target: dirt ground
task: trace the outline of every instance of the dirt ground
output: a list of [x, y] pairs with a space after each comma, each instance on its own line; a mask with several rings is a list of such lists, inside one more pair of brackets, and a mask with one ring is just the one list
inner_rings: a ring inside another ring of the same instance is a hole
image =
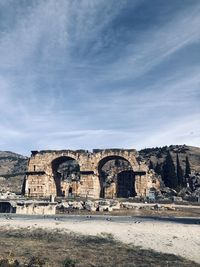
[[[108, 212], [93, 212], [73, 210], [66, 213], [49, 217], [25, 216], [11, 216], [9, 220], [6, 216], [1, 214], [0, 219], [0, 267], [13, 266], [42, 266], [55, 267], [59, 266], [72, 267], [101, 267], [108, 266], [123, 267], [136, 266], [143, 267], [152, 266], [159, 267], [164, 266], [168, 267], [185, 266], [191, 267], [200, 266], [200, 206], [180, 206], [175, 209], [170, 206], [167, 208], [155, 209], [151, 206], [145, 206]], [[10, 261], [17, 259], [21, 265], [1, 265], [1, 259], [7, 259]]]
[[[145, 206], [140, 208], [134, 209], [122, 209], [109, 212], [89, 212], [86, 210], [74, 210], [66, 211], [65, 214], [69, 214], [86, 215], [103, 215], [122, 216], [166, 216], [185, 217], [200, 217], [200, 206], [195, 207], [191, 207], [193, 206], [181, 208], [183, 207], [178, 207], [177, 206], [175, 210], [165, 209], [154, 209], [147, 206]], [[60, 212], [58, 212], [58, 214], [63, 214]]]
[[67, 233], [63, 234], [60, 230], [56, 230], [32, 229], [28, 228], [20, 229], [7, 228], [7, 229], [0, 227], [0, 259], [8, 259], [10, 263], [16, 260], [18, 261], [19, 265], [1, 265], [2, 261], [0, 260], [0, 266], [42, 266], [57, 267], [61, 266], [68, 267], [150, 267], [148, 266], [163, 267], [173, 266], [180, 267], [196, 267], [200, 266], [196, 263], [174, 255], [156, 252], [152, 250], [147, 250], [128, 244], [123, 243], [114, 239], [112, 235], [103, 233], [97, 236], [93, 236], [79, 235], [71, 233]]
[[[117, 243], [119, 242], [125, 246], [129, 245], [135, 247], [139, 247], [146, 251], [153, 250], [159, 254], [166, 253], [172, 254], [200, 264], [200, 216], [185, 218], [179, 217], [185, 213], [179, 213], [178, 217], [175, 217], [177, 211], [157, 211], [145, 210], [141, 210], [127, 210], [129, 216], [122, 216], [122, 214], [127, 215], [126, 211], [120, 212], [121, 211], [116, 212], [114, 217], [107, 213], [97, 216], [90, 213], [90, 215], [77, 215], [74, 213], [68, 215], [42, 216], [23, 216], [17, 215], [8, 220], [5, 216], [0, 216], [0, 223], [1, 235], [6, 231], [7, 235], [10, 231], [12, 234], [13, 229], [20, 232], [20, 229], [26, 229], [26, 234], [28, 238], [30, 232], [39, 228], [44, 230], [42, 231], [50, 231], [55, 232], [55, 236], [57, 235], [55, 231], [59, 231], [65, 234], [68, 240], [67, 234], [73, 233], [79, 236], [83, 239], [93, 236], [97, 237], [103, 233], [104, 235], [113, 237]], [[26, 240], [24, 235], [22, 243], [30, 242]], [[104, 266], [122, 266], [124, 265], [101, 265]], [[32, 247], [37, 246], [37, 242], [32, 244]], [[4, 240], [1, 237], [8, 238], [4, 236], [0, 236], [0, 240]], [[14, 241], [13, 241], [13, 247], [17, 246]], [[125, 266], [136, 266], [131, 264]], [[146, 265], [135, 265], [138, 266], [148, 266]], [[168, 266], [178, 266], [172, 264]], [[160, 266], [158, 265], [148, 265], [151, 266]], [[187, 266], [193, 266], [192, 263]], [[90, 265], [93, 266], [100, 266], [98, 265]], [[1, 247], [5, 248], [2, 244]], [[74, 249], [72, 245], [71, 249]], [[83, 251], [85, 248], [83, 245]]]

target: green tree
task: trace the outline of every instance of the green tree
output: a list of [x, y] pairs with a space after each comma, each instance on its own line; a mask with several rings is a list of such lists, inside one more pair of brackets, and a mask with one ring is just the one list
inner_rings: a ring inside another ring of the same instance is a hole
[[178, 153], [177, 152], [176, 161], [176, 169], [177, 173], [178, 185], [183, 186], [184, 184], [184, 176], [183, 171], [180, 164]]
[[154, 166], [151, 160], [150, 159], [149, 165], [149, 169], [154, 169]]
[[185, 173], [185, 177], [188, 178], [191, 173], [191, 170], [188, 156], [186, 156], [186, 162]]
[[176, 189], [178, 185], [178, 181], [175, 169], [175, 166], [172, 159], [170, 152], [168, 151], [167, 155], [163, 168], [163, 174], [164, 182], [166, 186], [171, 188]]
[[155, 172], [163, 177], [162, 164], [159, 164], [158, 161], [155, 168]]

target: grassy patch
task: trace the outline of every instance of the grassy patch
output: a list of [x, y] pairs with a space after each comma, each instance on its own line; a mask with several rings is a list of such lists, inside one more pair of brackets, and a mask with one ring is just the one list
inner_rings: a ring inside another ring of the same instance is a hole
[[15, 228], [11, 230], [0, 230], [0, 267], [13, 266], [39, 266], [57, 267], [61, 266], [66, 267], [132, 267], [136, 266], [141, 267], [150, 266], [163, 267], [167, 266], [194, 267], [200, 266], [200, 265], [177, 256], [170, 254], [163, 254], [150, 250], [146, 250], [119, 242], [114, 239], [113, 236], [103, 233], [98, 236], [88, 236], [78, 235], [71, 233], [62, 233], [58, 230], [50, 231], [39, 229], [32, 230], [26, 229], [16, 230]]

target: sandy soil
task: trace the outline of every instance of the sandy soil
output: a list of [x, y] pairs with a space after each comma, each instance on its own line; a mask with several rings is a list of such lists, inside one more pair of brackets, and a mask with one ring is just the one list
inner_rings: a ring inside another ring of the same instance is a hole
[[7, 220], [4, 218], [0, 218], [0, 227], [13, 228], [21, 228], [30, 227], [39, 228], [37, 227], [52, 229], [62, 229], [67, 232], [70, 231], [87, 235], [95, 235], [103, 233], [110, 233], [117, 239], [127, 243], [131, 243], [137, 246], [148, 249], [154, 249], [154, 250], [166, 253], [171, 253], [200, 263], [200, 225], [190, 224], [181, 224], [176, 222], [148, 220], [144, 221], [134, 217], [127, 222], [117, 222], [105, 220], [105, 221], [90, 220], [90, 219], [81, 221], [74, 219], [69, 221], [65, 221], [49, 219], [34, 219], [30, 221], [23, 221], [20, 219], [15, 218], [12, 220]]

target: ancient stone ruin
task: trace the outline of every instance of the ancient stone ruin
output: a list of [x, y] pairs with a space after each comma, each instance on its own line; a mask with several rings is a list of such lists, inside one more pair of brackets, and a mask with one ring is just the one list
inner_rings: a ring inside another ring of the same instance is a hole
[[55, 202], [42, 201], [32, 200], [3, 200], [5, 201], [0, 200], [0, 213], [9, 213], [24, 214], [31, 215], [35, 214], [40, 215], [46, 215], [44, 214], [52, 215], [56, 214], [56, 207], [57, 203]]
[[94, 150], [91, 152], [80, 150], [75, 151], [69, 150], [51, 151], [47, 150], [41, 151], [32, 151], [28, 166], [28, 171], [26, 174], [25, 195], [29, 197], [49, 197], [53, 196], [64, 197], [72, 196], [77, 197], [87, 197], [96, 199], [101, 198], [111, 198], [144, 197], [149, 195], [150, 191], [159, 189], [160, 183], [149, 170], [147, 165], [140, 158], [137, 151], [133, 149], [107, 149], [103, 150]]

